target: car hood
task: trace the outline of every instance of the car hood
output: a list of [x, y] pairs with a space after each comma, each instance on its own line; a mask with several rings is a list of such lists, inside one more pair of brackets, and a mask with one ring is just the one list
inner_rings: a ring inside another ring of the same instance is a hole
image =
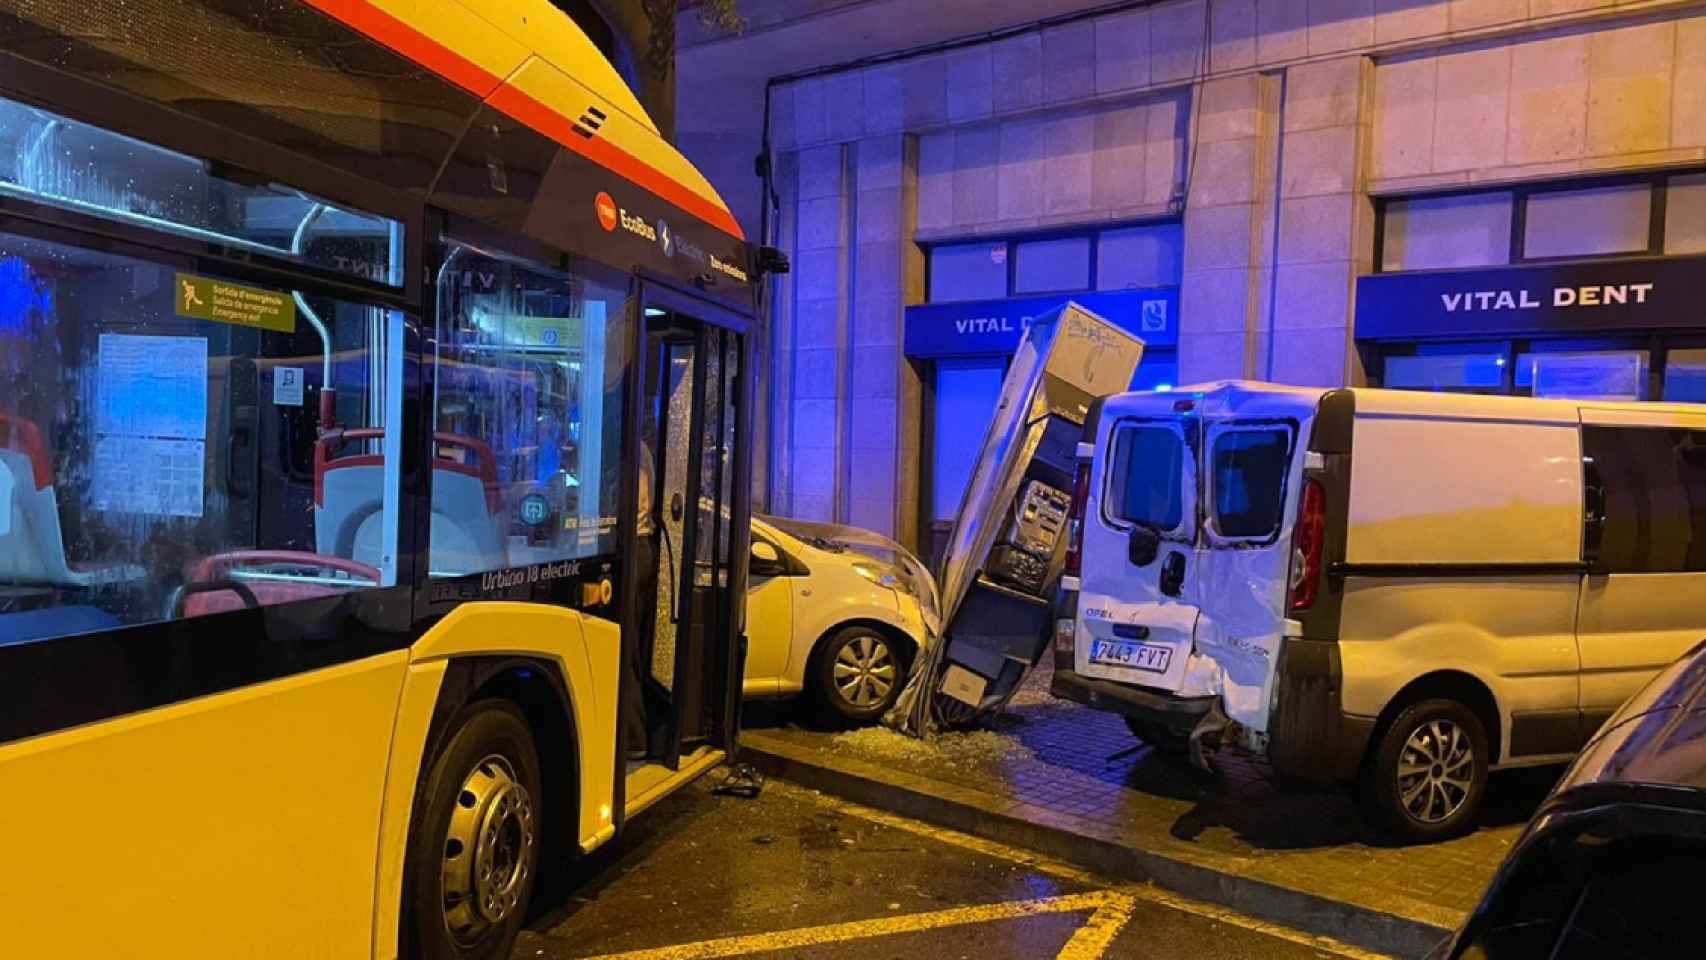
[[753, 518], [813, 547], [838, 552], [849, 550], [857, 552], [890, 569], [902, 585], [902, 589], [917, 601], [927, 629], [932, 636], [940, 634], [939, 596], [934, 577], [912, 552], [897, 541], [866, 529], [840, 524], [814, 522], [763, 515]]

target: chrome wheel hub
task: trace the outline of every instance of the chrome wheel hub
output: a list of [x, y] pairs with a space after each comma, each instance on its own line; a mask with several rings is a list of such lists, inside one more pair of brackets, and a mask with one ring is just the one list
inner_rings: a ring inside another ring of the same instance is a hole
[[834, 684], [844, 701], [857, 708], [870, 708], [884, 701], [896, 681], [896, 665], [887, 643], [880, 638], [868, 635], [861, 635], [844, 645], [837, 654], [834, 666]]
[[1397, 770], [1397, 784], [1401, 802], [1408, 815], [1422, 823], [1441, 823], [1457, 813], [1468, 799], [1473, 783], [1474, 756], [1470, 739], [1456, 723], [1442, 719], [1424, 724], [1411, 733], [1400, 754]]
[[529, 793], [518, 781], [510, 762], [502, 756], [490, 755], [472, 768], [456, 797], [443, 849], [442, 886], [444, 917], [448, 931], [464, 945], [479, 940], [493, 926], [502, 923], [519, 909], [533, 861], [536, 842], [535, 813]]

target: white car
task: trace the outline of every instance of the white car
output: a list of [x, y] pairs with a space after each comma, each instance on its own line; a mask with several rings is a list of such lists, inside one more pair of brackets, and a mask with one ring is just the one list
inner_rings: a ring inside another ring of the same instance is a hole
[[913, 659], [933, 634], [936, 604], [934, 582], [917, 558], [894, 541], [857, 528], [766, 517], [753, 517], [747, 619], [748, 646], [743, 693], [749, 698], [810, 697], [827, 720], [861, 724], [878, 719], [898, 698]]

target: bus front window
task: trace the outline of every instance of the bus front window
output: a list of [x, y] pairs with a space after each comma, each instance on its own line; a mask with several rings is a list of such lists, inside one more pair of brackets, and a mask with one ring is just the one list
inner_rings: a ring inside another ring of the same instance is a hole
[[566, 273], [456, 245], [440, 275], [430, 566], [433, 576], [452, 577], [518, 565], [607, 554], [615, 550], [623, 387], [625, 383], [625, 277], [592, 265]]

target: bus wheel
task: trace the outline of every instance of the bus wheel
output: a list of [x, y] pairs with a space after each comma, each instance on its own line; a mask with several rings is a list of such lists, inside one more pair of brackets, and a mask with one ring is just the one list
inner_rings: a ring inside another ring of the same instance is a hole
[[520, 711], [506, 700], [481, 700], [462, 709], [444, 748], [434, 760], [411, 827], [407, 854], [405, 936], [420, 960], [495, 960], [508, 957], [524, 921], [538, 868], [541, 788], [539, 764], [531, 732]]

